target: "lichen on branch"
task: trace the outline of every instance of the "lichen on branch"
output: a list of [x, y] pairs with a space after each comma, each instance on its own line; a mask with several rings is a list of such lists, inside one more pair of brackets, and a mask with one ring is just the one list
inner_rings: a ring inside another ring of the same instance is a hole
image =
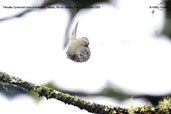
[[162, 101], [160, 101], [159, 105], [155, 108], [151, 108], [151, 105], [149, 104], [142, 107], [137, 107], [131, 106], [131, 107], [127, 109], [127, 108], [114, 107], [95, 103], [88, 102], [82, 99], [77, 96], [72, 96], [66, 93], [63, 93], [59, 91], [46, 87], [47, 86], [38, 85], [25, 81], [22, 80], [22, 79], [12, 76], [9, 75], [3, 72], [0, 72], [0, 82], [2, 85], [7, 84], [8, 84], [21, 88], [23, 88], [25, 91], [34, 92], [39, 96], [41, 97], [42, 96], [46, 97], [48, 99], [53, 98], [61, 101], [67, 104], [69, 104], [77, 107], [81, 109], [87, 110], [89, 112], [99, 114], [148, 114], [167, 114], [171, 113], [171, 100], [170, 98], [166, 98]]
[[76, 96], [72, 96], [66, 93], [64, 93], [51, 89], [47, 87], [38, 85], [25, 81], [24, 81], [19, 78], [12, 76], [9, 75], [3, 72], [0, 72], [0, 83], [11, 84], [11, 85], [19, 87], [24, 89], [24, 90], [37, 93], [39, 96], [43, 96], [47, 98], [48, 99], [53, 98], [61, 101], [67, 104], [69, 104], [78, 107], [78, 108], [87, 110], [89, 112], [101, 114], [108, 114], [114, 110], [123, 112], [127, 112], [127, 110], [125, 109], [119, 108], [115, 108], [104, 105], [97, 104], [95, 103], [91, 103], [84, 100]]

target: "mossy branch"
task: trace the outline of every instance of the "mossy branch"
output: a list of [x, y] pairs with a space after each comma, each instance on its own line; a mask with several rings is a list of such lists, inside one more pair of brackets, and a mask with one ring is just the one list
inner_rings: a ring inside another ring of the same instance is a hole
[[9, 75], [3, 72], [0, 72], [0, 83], [10, 84], [15, 86], [20, 87], [27, 91], [31, 91], [36, 93], [40, 96], [43, 96], [47, 98], [48, 99], [53, 98], [61, 101], [67, 104], [73, 105], [81, 109], [84, 109], [88, 111], [89, 112], [101, 114], [108, 114], [113, 110], [115, 109], [118, 112], [127, 112], [127, 110], [126, 109], [109, 107], [109, 106], [97, 104], [95, 103], [91, 103], [79, 98], [80, 97], [75, 96], [71, 96], [71, 95], [54, 90], [47, 87], [38, 85], [24, 81], [19, 78], [12, 76]]
[[147, 114], [163, 114], [170, 113], [171, 111], [171, 99], [167, 98], [168, 99], [165, 99], [159, 103], [158, 107], [154, 108], [151, 108], [151, 105], [146, 105], [143, 107], [135, 107], [131, 106], [129, 109], [117, 107], [113, 107], [105, 105], [103, 105], [95, 103], [88, 102], [76, 96], [72, 96], [66, 93], [63, 93], [47, 87], [38, 85], [25, 81], [24, 81], [19, 78], [12, 76], [9, 75], [3, 72], [0, 72], [0, 82], [2, 85], [7, 84], [22, 88], [27, 91], [36, 93], [40, 96], [43, 96], [47, 98], [48, 99], [53, 98], [61, 101], [67, 104], [69, 104], [77, 107], [81, 109], [87, 110], [88, 112], [100, 114], [132, 114], [136, 113], [143, 114], [149, 113]]

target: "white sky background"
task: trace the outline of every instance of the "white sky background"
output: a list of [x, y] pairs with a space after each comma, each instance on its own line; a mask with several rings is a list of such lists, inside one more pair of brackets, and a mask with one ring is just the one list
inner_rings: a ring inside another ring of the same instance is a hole
[[[156, 10], [153, 16], [151, 12], [150, 5], [156, 5], [161, 2], [158, 0], [138, 0], [140, 1], [130, 0], [129, 1], [119, 0], [118, 5], [115, 7], [111, 5], [101, 5], [101, 9], [91, 9], [88, 11], [81, 11], [76, 17], [72, 29], [79, 19], [78, 32], [79, 37], [85, 36], [89, 38], [91, 51], [92, 55], [89, 61], [84, 63], [76, 63], [66, 58], [65, 51], [62, 49], [65, 30], [68, 22], [69, 16], [67, 9], [48, 9], [29, 13], [23, 17], [0, 23], [0, 50], [1, 54], [0, 59], [0, 70], [34, 83], [41, 84], [51, 81], [53, 81], [61, 87], [71, 90], [80, 90], [90, 92], [98, 91], [109, 81], [127, 90], [131, 90], [131, 92], [154, 94], [163, 94], [170, 91], [170, 83], [171, 51], [171, 43], [163, 36], [158, 37], [153, 34], [160, 31], [163, 23], [164, 11]], [[57, 109], [60, 113], [67, 113], [73, 111], [76, 113], [87, 114], [86, 110], [85, 112], [71, 106], [65, 105], [58, 101], [54, 100], [42, 101], [39, 105], [35, 105], [33, 100], [30, 98], [19, 96], [19, 99], [16, 99], [9, 101], [0, 94], [0, 100], [4, 104], [0, 103], [3, 111], [9, 106], [14, 110], [9, 110], [9, 111], [18, 113], [17, 109], [23, 105], [23, 110], [28, 110], [28, 114], [33, 111], [44, 114], [50, 110], [55, 113]], [[29, 0], [22, 3], [22, 0], [15, 0], [21, 2], [10, 2], [14, 0], [7, 0], [2, 2], [0, 12], [0, 18], [19, 12], [21, 10], [11, 9], [3, 9], [2, 5], [28, 5], [34, 3], [29, 1]], [[103, 98], [89, 99], [89, 100], [104, 104], [117, 105], [128, 107], [129, 101], [125, 103], [114, 102], [109, 99]], [[146, 103], [136, 101], [138, 102], [134, 104], [144, 104]], [[48, 106], [50, 108], [44, 108]]]

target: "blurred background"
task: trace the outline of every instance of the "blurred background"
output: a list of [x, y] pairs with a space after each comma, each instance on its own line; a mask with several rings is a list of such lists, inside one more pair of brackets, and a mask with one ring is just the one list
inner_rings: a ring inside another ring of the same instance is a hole
[[[170, 96], [171, 91], [170, 86], [171, 48], [170, 37], [171, 39], [170, 22], [171, 15], [170, 8], [170, 1], [154, 0], [131, 0], [127, 1], [121, 0], [94, 0], [90, 1], [70, 0], [41, 0], [37, 1], [29, 0], [6, 0], [0, 2], [0, 70], [9, 74], [30, 82], [42, 85], [46, 84], [49, 87], [81, 97], [87, 101], [94, 102], [106, 105], [125, 107], [129, 107], [132, 103], [136, 106], [142, 106], [150, 102], [155, 106], [159, 100], [165, 96]], [[1, 112], [23, 114], [22, 110], [27, 114], [34, 112], [44, 114], [49, 113], [62, 113], [89, 114], [87, 112], [53, 99], [47, 100], [44, 98], [38, 101], [32, 93], [28, 93], [19, 88], [8, 86], [7, 93], [1, 86], [0, 93], [0, 102]], [[70, 60], [66, 56], [66, 48], [73, 29], [78, 20], [79, 21], [77, 37], [88, 37], [90, 42], [91, 56], [87, 62], [83, 63], [76, 63]], [[22, 8], [22, 6], [40, 6], [44, 8]], [[82, 6], [85, 8], [65, 8], [65, 6]]]

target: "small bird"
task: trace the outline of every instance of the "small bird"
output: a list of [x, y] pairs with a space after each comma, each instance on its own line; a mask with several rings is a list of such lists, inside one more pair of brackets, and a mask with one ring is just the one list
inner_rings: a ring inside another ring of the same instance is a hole
[[78, 21], [73, 31], [72, 32], [72, 36], [70, 41], [68, 45], [68, 48], [66, 52], [68, 58], [76, 62], [85, 62], [89, 59], [91, 54], [90, 50], [88, 46], [89, 46], [89, 42], [88, 38], [84, 37], [80, 38], [77, 38], [76, 35], [78, 25]]

